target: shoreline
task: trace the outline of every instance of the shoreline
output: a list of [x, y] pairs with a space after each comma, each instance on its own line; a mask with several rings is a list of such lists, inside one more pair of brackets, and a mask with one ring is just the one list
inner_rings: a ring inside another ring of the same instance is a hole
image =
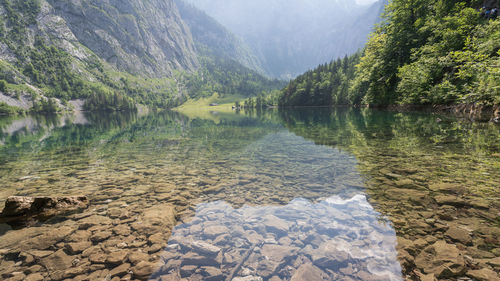
[[367, 105], [344, 105], [322, 106], [284, 106], [286, 107], [272, 106], [266, 108], [269, 109], [302, 109], [327, 108], [325, 109], [334, 108], [366, 108], [378, 110], [383, 110], [399, 112], [422, 112], [444, 114], [451, 114], [459, 118], [464, 118], [476, 122], [491, 122], [500, 124], [500, 105], [489, 105], [467, 104], [459, 104], [455, 105], [389, 105], [385, 106]]

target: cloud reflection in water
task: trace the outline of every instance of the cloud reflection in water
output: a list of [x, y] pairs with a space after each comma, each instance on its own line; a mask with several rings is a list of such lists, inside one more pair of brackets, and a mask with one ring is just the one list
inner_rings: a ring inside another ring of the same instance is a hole
[[365, 195], [357, 195], [347, 200], [335, 195], [315, 204], [301, 198], [296, 199], [285, 206], [245, 206], [236, 210], [224, 201], [200, 204], [197, 208], [196, 215], [191, 222], [177, 226], [174, 231], [164, 255], [165, 264], [153, 276], [185, 277], [189, 280], [226, 280], [232, 276], [237, 280], [306, 280], [307, 276], [327, 280], [365, 280], [368, 276], [372, 280], [402, 280], [400, 264], [397, 260], [395, 231], [387, 220], [383, 219], [367, 201]]

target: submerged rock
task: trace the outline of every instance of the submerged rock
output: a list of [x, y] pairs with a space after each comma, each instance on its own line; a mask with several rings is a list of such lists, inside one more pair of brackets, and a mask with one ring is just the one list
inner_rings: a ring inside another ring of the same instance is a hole
[[56, 197], [34, 197], [12, 196], [6, 200], [4, 209], [0, 215], [0, 217], [7, 221], [27, 219], [33, 217], [48, 217], [56, 215], [66, 211], [68, 211], [87, 208], [89, 203], [86, 196]]
[[500, 279], [500, 277], [498, 277], [498, 274], [491, 270], [486, 268], [482, 268], [484, 269], [476, 270], [469, 270], [467, 273], [468, 276], [473, 278], [477, 280], [484, 281], [499, 281]]
[[470, 245], [468, 244], [472, 243], [472, 238], [469, 232], [469, 231], [466, 230], [458, 227], [453, 226], [448, 229], [448, 230], [445, 234], [446, 237], [448, 237], [454, 241], [457, 241], [465, 245]]
[[416, 257], [415, 262], [417, 267], [427, 274], [435, 274], [439, 278], [445, 278], [462, 275], [466, 270], [465, 266], [465, 262], [461, 252], [455, 245], [449, 244], [442, 240], [440, 240], [427, 247]]
[[315, 266], [311, 264], [302, 264], [297, 270], [293, 276], [292, 275], [291, 281], [304, 281], [315, 280], [319, 281], [324, 280], [329, 280], [328, 275], [321, 270]]
[[135, 266], [131, 268], [131, 270], [136, 278], [140, 280], [147, 280], [152, 273], [153, 273], [157, 266], [153, 263], [148, 262], [144, 261], [141, 261]]

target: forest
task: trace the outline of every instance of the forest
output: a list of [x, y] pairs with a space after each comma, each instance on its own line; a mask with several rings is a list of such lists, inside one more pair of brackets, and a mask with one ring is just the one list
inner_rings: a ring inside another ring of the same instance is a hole
[[[442, 105], [472, 103], [489, 105], [500, 104], [500, 22], [496, 17], [486, 16], [480, 1], [421, 0], [417, 1], [393, 0], [387, 6], [381, 22], [375, 28], [366, 46], [361, 52], [343, 60], [337, 60], [307, 72], [293, 80], [282, 90], [276, 99], [276, 93], [267, 94], [275, 98], [267, 98], [273, 105], [288, 106], [303, 106], [360, 105], [385, 106], [394, 104], [407, 105]], [[247, 104], [255, 104], [255, 101], [247, 101]]]

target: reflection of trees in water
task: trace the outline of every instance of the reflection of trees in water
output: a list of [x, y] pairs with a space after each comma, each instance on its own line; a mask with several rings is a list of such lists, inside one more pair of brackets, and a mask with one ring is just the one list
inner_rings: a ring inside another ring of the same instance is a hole
[[[447, 150], [479, 154], [488, 154], [500, 151], [500, 145], [498, 138], [499, 128], [493, 124], [487, 123], [476, 123], [463, 120], [458, 120], [448, 117], [425, 113], [399, 113], [384, 111], [364, 109], [340, 108], [332, 109], [281, 110], [277, 113], [287, 128], [296, 134], [312, 140], [318, 144], [342, 146], [346, 148], [352, 145], [361, 144], [376, 146], [384, 145], [386, 147], [393, 143], [398, 145], [389, 147], [398, 150], [412, 149], [429, 150], [436, 150], [436, 145], [439, 151]], [[445, 121], [438, 121], [439, 117]]]
[[[459, 258], [446, 265], [457, 269], [455, 273], [442, 271], [437, 265], [447, 263], [438, 256], [427, 257], [426, 253], [443, 247], [473, 258], [493, 256], [494, 244], [500, 242], [500, 237], [490, 233], [500, 233], [497, 223], [490, 219], [500, 211], [500, 204], [494, 199], [499, 195], [495, 187], [500, 185], [499, 179], [495, 176], [499, 161], [493, 154], [500, 152], [500, 145], [498, 141], [499, 127], [493, 124], [477, 123], [440, 116], [422, 113], [396, 113], [369, 110], [339, 109], [335, 110], [295, 111], [280, 111], [280, 116], [290, 131], [321, 144], [343, 148], [353, 153], [359, 161], [359, 169], [366, 180], [366, 191], [375, 209], [390, 218], [394, 224], [398, 238], [398, 252], [406, 275], [417, 276], [423, 272], [433, 272], [438, 279], [448, 274], [455, 276], [472, 269], [470, 264], [464, 264]], [[459, 239], [455, 233], [462, 235]]]

